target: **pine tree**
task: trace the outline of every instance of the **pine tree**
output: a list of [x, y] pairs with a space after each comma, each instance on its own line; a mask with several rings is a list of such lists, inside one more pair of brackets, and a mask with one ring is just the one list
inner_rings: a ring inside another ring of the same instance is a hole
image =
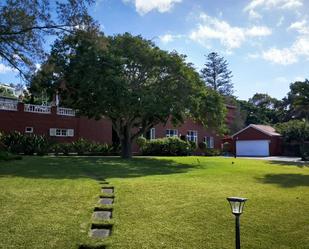
[[224, 57], [220, 57], [216, 52], [213, 52], [207, 55], [207, 63], [206, 61], [205, 66], [201, 71], [202, 77], [204, 80], [206, 85], [216, 91], [223, 95], [228, 96], [233, 94], [233, 84], [231, 80], [232, 76], [232, 72], [228, 69], [228, 64]]

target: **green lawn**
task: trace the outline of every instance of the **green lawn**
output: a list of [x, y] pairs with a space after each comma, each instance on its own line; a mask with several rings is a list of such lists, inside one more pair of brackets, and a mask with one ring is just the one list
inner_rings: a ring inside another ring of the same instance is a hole
[[[77, 249], [80, 244], [97, 245], [106, 245], [111, 249], [160, 249], [164, 248], [183, 249], [234, 249], [234, 220], [226, 200], [227, 196], [240, 196], [249, 198], [244, 213], [241, 217], [241, 236], [243, 249], [309, 249], [309, 166], [241, 159], [200, 157], [140, 158], [127, 161], [117, 158], [86, 158], [25, 157], [22, 161], [0, 162], [0, 248], [38, 248]], [[100, 185], [95, 177], [103, 177], [115, 187], [115, 200], [112, 223], [113, 227], [112, 236], [104, 240], [93, 240], [87, 236], [92, 222], [91, 215], [100, 195]]]

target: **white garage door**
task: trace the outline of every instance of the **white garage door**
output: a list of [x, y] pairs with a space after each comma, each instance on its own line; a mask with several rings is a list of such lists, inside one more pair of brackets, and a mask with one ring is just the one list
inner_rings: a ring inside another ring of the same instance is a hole
[[269, 156], [269, 140], [245, 140], [241, 141], [236, 141], [236, 152], [237, 156]]

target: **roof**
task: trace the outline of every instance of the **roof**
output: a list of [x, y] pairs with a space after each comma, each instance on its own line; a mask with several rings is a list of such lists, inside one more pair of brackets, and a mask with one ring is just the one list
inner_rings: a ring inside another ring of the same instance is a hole
[[281, 136], [281, 134], [277, 133], [275, 129], [273, 127], [266, 125], [259, 125], [255, 124], [251, 124], [249, 125], [243, 129], [239, 131], [233, 135], [231, 136], [233, 137], [244, 131], [249, 128], [253, 128], [267, 135], [272, 136]]

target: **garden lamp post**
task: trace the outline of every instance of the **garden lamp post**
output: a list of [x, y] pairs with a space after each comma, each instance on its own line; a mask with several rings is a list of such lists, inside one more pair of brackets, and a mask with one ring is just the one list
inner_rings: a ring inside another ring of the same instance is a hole
[[240, 215], [242, 214], [245, 202], [247, 199], [248, 198], [232, 197], [228, 197], [227, 200], [229, 201], [231, 208], [232, 212], [235, 216], [235, 222], [236, 236], [235, 240], [236, 244], [236, 249], [240, 249]]

